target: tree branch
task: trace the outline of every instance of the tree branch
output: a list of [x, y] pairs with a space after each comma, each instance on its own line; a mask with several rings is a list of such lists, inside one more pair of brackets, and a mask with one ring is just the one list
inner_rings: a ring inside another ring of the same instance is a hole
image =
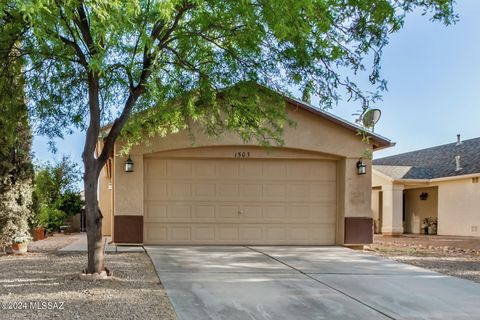
[[[142, 72], [137, 86], [132, 90], [130, 90], [130, 94], [125, 104], [121, 114], [114, 122], [106, 139], [101, 153], [97, 159], [99, 165], [97, 169], [99, 174], [101, 169], [109, 157], [113, 149], [116, 140], [125, 125], [136, 102], [143, 92], [144, 92], [146, 84], [152, 72], [151, 67], [156, 56], [155, 53], [151, 53], [146, 45], [144, 49]], [[186, 1], [184, 1], [183, 5], [179, 8], [172, 24], [167, 30], [160, 40], [157, 46], [158, 50], [157, 52], [164, 48], [165, 43], [177, 27], [179, 22], [187, 11], [195, 7], [195, 5]], [[151, 36], [152, 40], [156, 40], [160, 35], [161, 29], [163, 29], [163, 21], [158, 21], [152, 30]]]

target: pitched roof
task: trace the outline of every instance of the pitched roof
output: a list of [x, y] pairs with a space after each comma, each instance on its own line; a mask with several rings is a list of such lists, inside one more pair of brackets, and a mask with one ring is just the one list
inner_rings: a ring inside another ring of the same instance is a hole
[[[452, 143], [410, 152], [373, 160], [374, 169], [394, 179], [431, 179], [464, 175], [469, 174], [480, 173], [480, 137], [472, 139], [466, 140], [459, 145]], [[456, 156], [460, 156], [460, 162], [461, 170], [456, 171]]]
[[[326, 111], [300, 100], [292, 97], [283, 92], [277, 91], [259, 84], [255, 83], [258, 86], [266, 89], [275, 92], [283, 97], [287, 103], [289, 103], [294, 106], [302, 109], [308, 111], [314, 115], [318, 116], [337, 124], [345, 128], [354, 132], [359, 132], [363, 131], [370, 140], [374, 151], [394, 146], [396, 144], [385, 137], [360, 126]], [[113, 123], [109, 123], [109, 124], [102, 126], [101, 131], [109, 131]]]

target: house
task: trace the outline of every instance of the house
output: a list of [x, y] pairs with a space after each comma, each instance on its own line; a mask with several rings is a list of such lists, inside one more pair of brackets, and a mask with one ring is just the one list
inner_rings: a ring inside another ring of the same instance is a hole
[[[369, 133], [370, 139], [366, 143], [358, 133], [360, 127], [295, 99], [283, 97], [286, 101], [289, 117], [298, 124], [285, 130], [283, 146], [266, 149], [254, 144], [244, 143], [237, 135], [227, 134], [218, 139], [205, 136], [198, 129], [193, 146], [187, 131], [151, 139], [133, 148], [129, 154], [134, 167], [133, 172], [125, 172], [127, 158], [119, 155], [121, 142], [116, 143], [114, 155], [103, 169], [99, 183], [99, 202], [103, 215], [103, 234], [112, 235], [114, 242], [121, 244], [141, 243], [145, 244], [234, 245], [361, 245], [372, 241], [373, 220], [371, 208], [371, 169], [369, 160], [363, 160], [367, 166], [366, 174], [357, 174], [357, 164], [366, 148], [381, 149], [392, 145], [389, 140], [377, 134]], [[97, 146], [101, 150], [102, 138]]]
[[459, 134], [456, 142], [379, 159], [373, 160], [372, 195], [372, 208], [374, 215], [376, 232], [391, 235], [406, 233], [418, 234], [423, 232], [422, 225], [425, 218], [432, 218], [438, 221], [437, 232], [441, 235], [472, 236], [480, 236], [480, 138], [461, 141]]

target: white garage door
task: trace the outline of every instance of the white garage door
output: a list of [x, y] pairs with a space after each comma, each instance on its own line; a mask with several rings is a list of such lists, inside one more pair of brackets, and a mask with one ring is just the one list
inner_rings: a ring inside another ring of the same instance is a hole
[[317, 245], [329, 245], [335, 243], [336, 193], [336, 165], [334, 161], [310, 160], [234, 159], [172, 159], [153, 158], [145, 160], [145, 180], [144, 244], [214, 244]]

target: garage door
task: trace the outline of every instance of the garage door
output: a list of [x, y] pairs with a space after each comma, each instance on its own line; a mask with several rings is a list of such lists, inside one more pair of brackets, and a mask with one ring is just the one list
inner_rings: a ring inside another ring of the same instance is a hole
[[152, 158], [145, 160], [144, 244], [220, 244], [311, 245], [329, 245], [335, 243], [336, 191], [336, 161], [310, 160], [234, 159], [174, 159]]

